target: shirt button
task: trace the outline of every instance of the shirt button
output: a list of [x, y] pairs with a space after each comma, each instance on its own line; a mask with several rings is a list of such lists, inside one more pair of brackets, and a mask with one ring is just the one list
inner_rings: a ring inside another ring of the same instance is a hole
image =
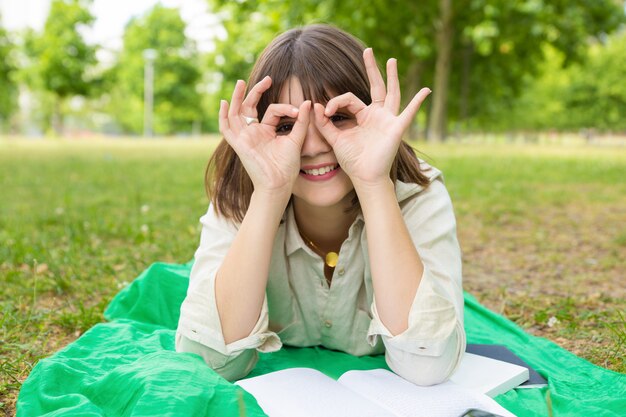
[[325, 327], [330, 328], [332, 327], [332, 321], [328, 320], [327, 319], [324, 323]]
[[338, 271], [338, 274], [341, 276], [343, 276], [345, 272], [344, 268], [340, 268]]

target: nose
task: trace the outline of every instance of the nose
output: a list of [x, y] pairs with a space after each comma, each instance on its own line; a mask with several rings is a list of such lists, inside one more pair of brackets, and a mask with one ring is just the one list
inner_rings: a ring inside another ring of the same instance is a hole
[[301, 156], [314, 157], [320, 154], [326, 153], [332, 150], [332, 148], [317, 128], [313, 119], [314, 115], [311, 113], [311, 118], [303, 144], [301, 151]]

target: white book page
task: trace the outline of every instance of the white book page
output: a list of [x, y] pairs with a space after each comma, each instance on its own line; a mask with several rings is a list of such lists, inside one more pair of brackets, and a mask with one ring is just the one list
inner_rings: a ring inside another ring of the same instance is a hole
[[458, 368], [449, 380], [466, 388], [474, 389], [491, 397], [494, 397], [518, 386], [529, 379], [529, 372], [527, 368], [495, 359], [469, 353], [465, 353]]
[[394, 412], [399, 417], [460, 417], [467, 409], [475, 408], [490, 412], [505, 417], [516, 417], [486, 395], [462, 387], [450, 382], [428, 387], [420, 387], [405, 380], [389, 371], [381, 369], [367, 371], [350, 371], [343, 374], [338, 381], [343, 385], [385, 408]]
[[333, 379], [316, 370], [308, 368], [292, 368], [238, 381], [235, 383], [253, 395], [264, 412], [272, 417], [394, 417], [394, 414], [389, 412], [343, 386]]

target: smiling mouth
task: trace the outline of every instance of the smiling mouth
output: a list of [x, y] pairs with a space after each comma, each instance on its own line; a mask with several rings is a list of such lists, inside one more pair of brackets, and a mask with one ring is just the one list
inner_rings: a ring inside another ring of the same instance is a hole
[[340, 167], [337, 163], [336, 165], [330, 165], [320, 168], [313, 169], [309, 170], [302, 170], [300, 171], [308, 175], [317, 176], [323, 175], [335, 170]]

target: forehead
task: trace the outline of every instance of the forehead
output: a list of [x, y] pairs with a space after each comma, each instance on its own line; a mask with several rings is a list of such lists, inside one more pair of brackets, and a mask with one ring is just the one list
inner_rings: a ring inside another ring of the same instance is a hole
[[304, 95], [301, 84], [298, 78], [292, 76], [286, 80], [281, 87], [278, 102], [297, 105], [301, 104], [305, 100]]
[[316, 95], [314, 91], [310, 91], [309, 95], [305, 92], [299, 78], [292, 76], [285, 81], [281, 87], [278, 99], [279, 104], [280, 103], [292, 104], [298, 106], [307, 99], [310, 99], [314, 102], [318, 102], [324, 104], [331, 98], [337, 95], [332, 89], [326, 89], [323, 91], [322, 97], [315, 97]]

